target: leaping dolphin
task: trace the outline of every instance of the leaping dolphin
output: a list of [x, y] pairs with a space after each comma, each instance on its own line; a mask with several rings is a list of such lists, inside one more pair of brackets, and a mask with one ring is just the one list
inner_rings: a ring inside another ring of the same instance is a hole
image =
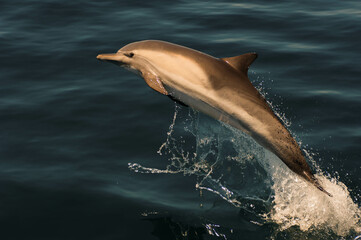
[[251, 63], [257, 58], [257, 53], [248, 53], [238, 56], [227, 58], [216, 58], [201, 52], [182, 46], [158, 40], [147, 40], [128, 44], [113, 54], [98, 54], [97, 59], [114, 63], [139, 73], [150, 87], [156, 91], [215, 118], [247, 133], [261, 145], [275, 154], [294, 172], [328, 195], [332, 197], [320, 184], [312, 173], [298, 144], [272, 110], [266, 101], [249, 80], [247, 73]]

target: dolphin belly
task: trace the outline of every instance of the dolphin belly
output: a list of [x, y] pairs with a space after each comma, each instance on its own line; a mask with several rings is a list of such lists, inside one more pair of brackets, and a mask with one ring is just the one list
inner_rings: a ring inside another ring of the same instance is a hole
[[235, 128], [239, 129], [248, 134], [251, 135], [251, 133], [246, 125], [236, 118], [232, 116], [226, 112], [194, 96], [189, 95], [175, 88], [165, 85], [165, 88], [172, 97], [173, 98], [186, 105], [192, 107], [192, 108], [212, 117], [213, 118], [217, 120], [225, 123]]

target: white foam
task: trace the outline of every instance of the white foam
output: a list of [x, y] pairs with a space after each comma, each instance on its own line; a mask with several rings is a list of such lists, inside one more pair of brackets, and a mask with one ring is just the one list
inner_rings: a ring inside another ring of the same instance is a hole
[[333, 197], [328, 196], [310, 184], [306, 182], [288, 169], [282, 166], [277, 166], [278, 164], [272, 159], [277, 157], [270, 155], [271, 161], [276, 163], [272, 169], [272, 174], [273, 184], [271, 187], [274, 192], [273, 209], [265, 216], [268, 220], [279, 224], [280, 230], [284, 230], [296, 225], [303, 231], [307, 231], [316, 229], [329, 230], [340, 236], [346, 236], [351, 231], [360, 232], [361, 228], [360, 222], [361, 216], [361, 212], [359, 206], [352, 201], [350, 194], [346, 186], [341, 182], [334, 179], [330, 179], [321, 174], [316, 175], [322, 185]]

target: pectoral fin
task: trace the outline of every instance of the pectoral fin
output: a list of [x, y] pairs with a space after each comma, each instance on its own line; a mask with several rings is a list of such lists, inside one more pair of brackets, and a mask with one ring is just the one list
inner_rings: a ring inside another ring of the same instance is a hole
[[257, 57], [257, 53], [247, 53], [245, 54], [233, 57], [226, 58], [222, 58], [220, 59], [224, 61], [228, 64], [237, 70], [247, 75], [248, 70], [250, 66]]
[[155, 74], [148, 72], [147, 73], [143, 73], [142, 75], [148, 85], [154, 90], [162, 94], [167, 95], [168, 95], [168, 93], [165, 89], [159, 77], [158, 78]]

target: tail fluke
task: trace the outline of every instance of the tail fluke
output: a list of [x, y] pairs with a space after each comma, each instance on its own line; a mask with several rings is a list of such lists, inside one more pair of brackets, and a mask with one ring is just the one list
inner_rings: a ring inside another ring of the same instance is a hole
[[320, 190], [326, 194], [330, 197], [333, 197], [333, 195], [326, 191], [318, 182], [318, 180], [316, 184], [313, 184]]
[[311, 183], [317, 188], [321, 191], [328, 195], [329, 197], [333, 197], [333, 195], [326, 191], [321, 185], [315, 176], [311, 173], [305, 172], [304, 170], [303, 175], [303, 177]]

